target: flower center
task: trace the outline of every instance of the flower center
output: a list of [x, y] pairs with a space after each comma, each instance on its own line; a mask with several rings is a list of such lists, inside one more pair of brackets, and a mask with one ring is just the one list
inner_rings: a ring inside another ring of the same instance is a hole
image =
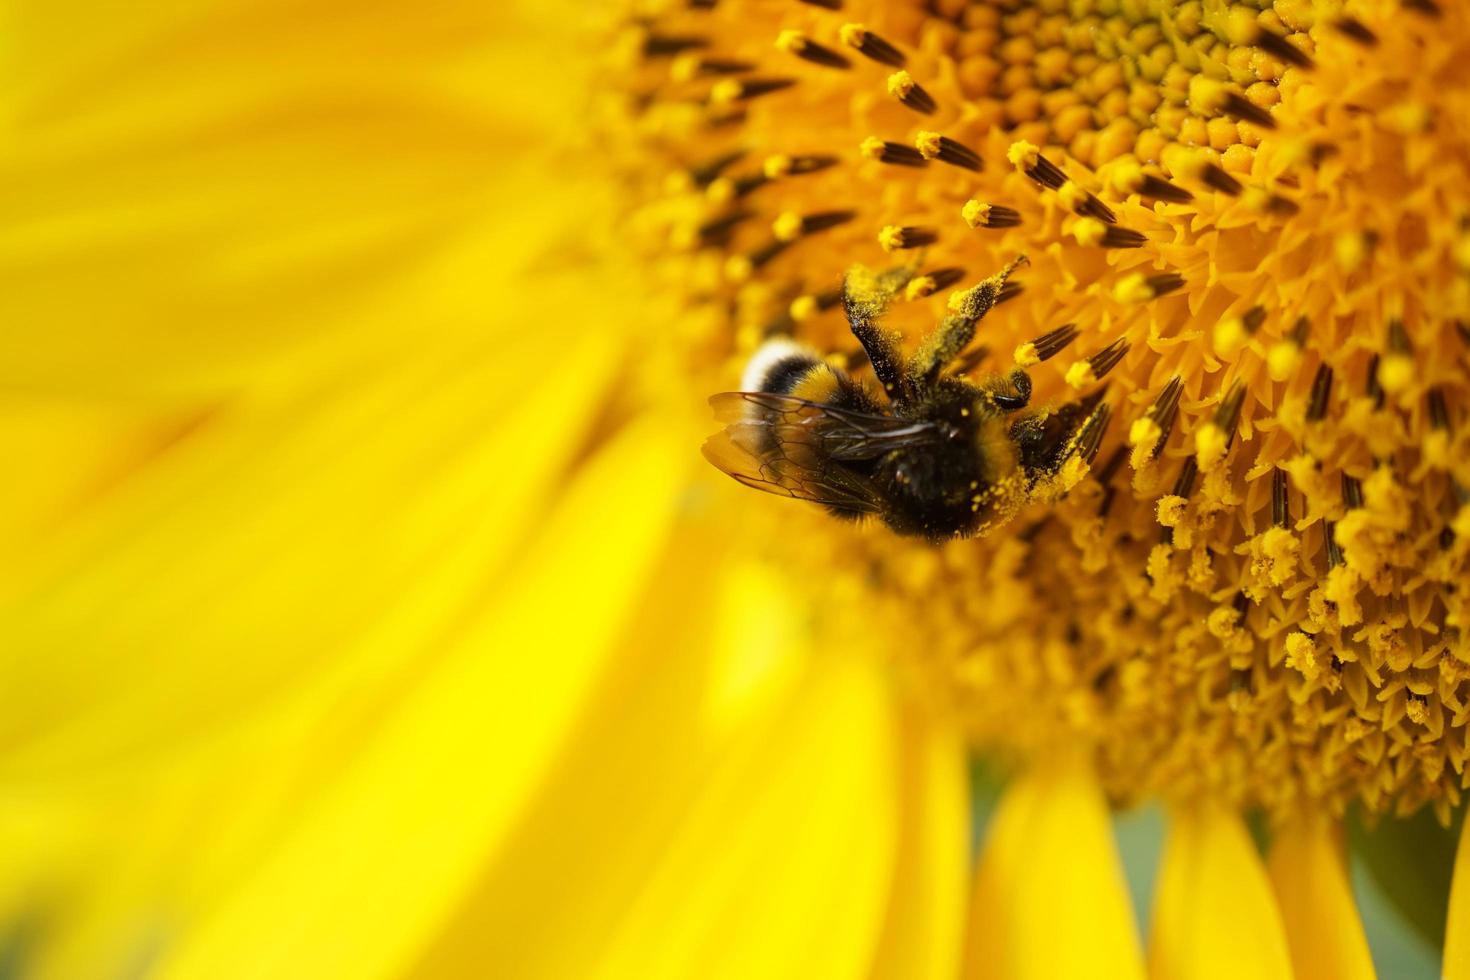
[[985, 537], [934, 547], [841, 525], [798, 503], [781, 511], [794, 562], [820, 560], [825, 581], [850, 576], [866, 616], [886, 608], [903, 627], [893, 640], [950, 692], [978, 743], [1025, 748], [1053, 738], [1094, 741], [1115, 794], [1218, 792], [1240, 803], [1281, 809], [1304, 797], [1339, 808], [1355, 797], [1374, 807], [1456, 804], [1466, 754], [1470, 436], [1470, 12], [1436, 2], [1041, 0], [1009, 3], [720, 0], [642, 16], [629, 29], [619, 70], [624, 134], [633, 134], [640, 190], [634, 224], [689, 312], [691, 357], [708, 392], [730, 388], [762, 339], [788, 333], [863, 376], [839, 298], [845, 269], [915, 263], [919, 271], [887, 319], [912, 348], [941, 316], [949, 295], [1028, 255], [960, 364], [975, 379], [1028, 368], [1039, 405], [1100, 398], [1113, 417], [1090, 466], [1060, 501], [1037, 502]]

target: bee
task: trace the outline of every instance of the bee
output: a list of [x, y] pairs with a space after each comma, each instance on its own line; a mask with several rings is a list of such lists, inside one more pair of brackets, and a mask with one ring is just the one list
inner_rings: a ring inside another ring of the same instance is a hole
[[937, 541], [980, 534], [1032, 498], [1032, 490], [1076, 454], [1091, 462], [1109, 418], [1099, 394], [1049, 412], [1029, 410], [1032, 383], [1024, 369], [974, 382], [952, 369], [955, 361], [974, 337], [977, 324], [996, 303], [1008, 277], [1026, 258], [1020, 255], [997, 274], [951, 297], [948, 314], [912, 356], [904, 358], [897, 335], [881, 326], [884, 312], [917, 270], [911, 266], [876, 274], [857, 267], [846, 275], [841, 296], [849, 327], [865, 353], [882, 393], [827, 362], [815, 351], [786, 338], [769, 341], [749, 362], [740, 391], [717, 394], [709, 400], [724, 428], [706, 441], [702, 452], [712, 464], [747, 487], [823, 505], [834, 516], [856, 520], [874, 514], [894, 533]]

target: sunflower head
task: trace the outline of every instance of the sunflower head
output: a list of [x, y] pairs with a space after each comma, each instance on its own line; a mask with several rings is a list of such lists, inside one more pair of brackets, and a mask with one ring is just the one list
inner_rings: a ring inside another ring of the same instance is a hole
[[858, 350], [840, 306], [841, 274], [853, 264], [917, 269], [888, 319], [911, 346], [942, 318], [947, 301], [1023, 252], [1028, 257], [960, 365], [977, 379], [1028, 369], [1041, 405], [1100, 398], [1113, 418], [1094, 456], [1050, 499], [1033, 501], [984, 537], [932, 547], [834, 524], [802, 507], [770, 505], [786, 561], [815, 568], [902, 622], [901, 644], [960, 709], [976, 742], [1024, 749], [1059, 740], [1093, 743], [1114, 795], [1208, 793], [1281, 812], [1304, 800], [1338, 811], [1354, 797], [1376, 810], [1432, 804], [1443, 816], [1458, 801], [1465, 760], [1470, 613], [1464, 591], [1470, 542], [1467, 343], [1470, 339], [1470, 17], [1456, 4], [1386, 2], [1062, 0], [999, 3], [722, 2], [634, 10], [618, 60], [615, 130], [637, 161], [638, 205], [628, 220], [686, 310], [685, 348], [696, 388], [723, 390], [765, 337], [789, 334], [860, 373]]

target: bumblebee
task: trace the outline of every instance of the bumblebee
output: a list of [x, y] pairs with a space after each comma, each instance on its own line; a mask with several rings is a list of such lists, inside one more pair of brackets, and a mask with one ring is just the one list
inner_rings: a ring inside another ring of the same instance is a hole
[[881, 325], [886, 308], [917, 271], [912, 266], [875, 274], [859, 267], [846, 275], [841, 297], [850, 327], [866, 356], [883, 394], [824, 360], [816, 351], [784, 338], [770, 341], [750, 360], [740, 391], [717, 394], [709, 400], [724, 428], [706, 441], [702, 452], [713, 465], [743, 484], [767, 492], [822, 504], [834, 515], [851, 520], [874, 514], [894, 533], [937, 541], [981, 533], [1033, 498], [1036, 487], [1076, 454], [1090, 462], [1100, 443], [1109, 415], [1099, 396], [1065, 405], [1055, 412], [1027, 411], [1033, 385], [1024, 369], [976, 382], [963, 377], [953, 366], [974, 337], [977, 325], [996, 303], [1008, 277], [1026, 259], [1020, 255], [999, 273], [950, 297], [948, 315], [911, 357], [903, 357], [898, 336]]

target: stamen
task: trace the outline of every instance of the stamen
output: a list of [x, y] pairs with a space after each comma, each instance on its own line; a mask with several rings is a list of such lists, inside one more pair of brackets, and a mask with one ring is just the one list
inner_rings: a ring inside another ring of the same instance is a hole
[[1018, 212], [1006, 206], [990, 204], [971, 199], [962, 207], [961, 215], [971, 228], [988, 228], [995, 229], [1013, 227], [1022, 223]]
[[872, 60], [897, 68], [903, 68], [906, 59], [902, 52], [879, 36], [868, 30], [862, 24], [850, 23], [842, 26], [838, 34], [842, 42]]
[[742, 74], [754, 70], [756, 65], [750, 62], [731, 59], [707, 57], [691, 53], [682, 55], [674, 60], [669, 69], [670, 78], [677, 82], [686, 82], [702, 76], [716, 76]]
[[1116, 248], [1140, 248], [1147, 240], [1146, 236], [1137, 231], [1106, 223], [1092, 217], [1085, 217], [1078, 220], [1073, 228], [1074, 237], [1080, 245], [1091, 247]]
[[763, 164], [763, 171], [766, 177], [773, 180], [782, 177], [809, 174], [832, 167], [838, 163], [838, 158], [830, 156], [808, 155], [787, 156], [782, 153], [768, 157]]
[[955, 362], [950, 372], [955, 375], [963, 375], [967, 374], [980, 364], [990, 354], [990, 348], [985, 345], [980, 345], [962, 354]]
[[1232, 444], [1246, 391], [1243, 382], [1236, 380], [1219, 404], [1211, 420], [1195, 430], [1196, 453], [1200, 470], [1210, 473], [1224, 458]]
[[1237, 317], [1227, 317], [1216, 324], [1212, 336], [1212, 345], [1216, 355], [1222, 358], [1230, 358], [1239, 352], [1256, 332], [1264, 321], [1266, 314], [1264, 306], [1256, 305]]
[[1186, 500], [1191, 496], [1198, 473], [1198, 466], [1194, 456], [1185, 458], [1180, 472], [1172, 490], [1172, 495]]
[[1111, 369], [1119, 363], [1131, 347], [1125, 338], [1120, 338], [1111, 344], [1087, 358], [1074, 362], [1066, 373], [1065, 379], [1070, 386], [1077, 390], [1101, 380]]
[[1279, 528], [1286, 528], [1290, 525], [1289, 495], [1286, 471], [1278, 467], [1273, 470], [1272, 479], [1272, 505], [1273, 525]]
[[1196, 180], [1213, 189], [1233, 196], [1240, 195], [1244, 186], [1225, 171], [1200, 149], [1171, 144], [1162, 153], [1163, 162], [1173, 175], [1189, 180]]
[[842, 0], [800, 0], [798, 1], [813, 6], [819, 7], [830, 10], [840, 10], [842, 6]]
[[1274, 129], [1276, 125], [1274, 118], [1266, 109], [1256, 105], [1221, 82], [1198, 73], [1189, 81], [1189, 104], [1208, 113], [1226, 113], [1266, 129]]
[[938, 105], [931, 95], [904, 70], [899, 70], [888, 77], [887, 84], [888, 92], [908, 108], [926, 115], [932, 114], [937, 111]]
[[935, 292], [948, 287], [959, 281], [964, 275], [964, 269], [956, 267], [946, 267], [915, 277], [905, 288], [905, 297], [910, 300], [916, 300], [931, 295]]
[[726, 261], [724, 270], [727, 278], [734, 282], [744, 282], [756, 271], [787, 249], [791, 243], [778, 240], [774, 240], [743, 255], [733, 255]]
[[1075, 451], [1083, 461], [1090, 465], [1095, 459], [1111, 419], [1111, 407], [1105, 403], [1097, 406], [1087, 418], [1076, 436]]
[[1335, 522], [1328, 520], [1323, 521], [1323, 535], [1326, 548], [1329, 571], [1342, 565], [1344, 561], [1342, 550], [1335, 538]]
[[706, 198], [713, 203], [722, 204], [744, 197], [769, 182], [763, 173], [755, 175], [747, 175], [736, 178], [720, 177], [710, 183], [706, 189]]
[[783, 78], [745, 79], [724, 78], [711, 89], [710, 100], [714, 105], [727, 105], [748, 100], [786, 89], [796, 84], [795, 79]]
[[960, 143], [938, 133], [930, 131], [922, 131], [916, 136], [915, 146], [924, 158], [930, 160], [936, 159], [955, 166], [978, 172], [983, 169], [983, 162], [977, 153]]
[[1429, 389], [1426, 400], [1430, 424], [1433, 429], [1440, 430], [1449, 430], [1449, 416], [1444, 393], [1442, 387], [1436, 386]]
[[1117, 222], [1113, 212], [1094, 195], [1073, 181], [1067, 181], [1056, 192], [1064, 205], [1074, 213], [1109, 223]]
[[1437, 18], [1442, 16], [1442, 9], [1436, 0], [1401, 0], [1401, 4], [1407, 9], [1429, 16]]
[[842, 69], [850, 68], [850, 61], [839, 53], [812, 40], [799, 30], [788, 29], [783, 31], [778, 35], [775, 45], [778, 49], [793, 54], [802, 59], [821, 66]]
[[1017, 297], [1022, 293], [1025, 287], [1023, 282], [1013, 279], [1009, 279], [1001, 288], [995, 301], [995, 305], [999, 305]]
[[1144, 197], [1167, 201], [1174, 203], [1183, 203], [1192, 199], [1193, 195], [1187, 190], [1172, 184], [1162, 178], [1145, 172], [1136, 161], [1126, 160], [1114, 165], [1109, 172], [1109, 180], [1113, 188], [1121, 194], [1137, 193]]
[[804, 236], [832, 228], [853, 220], [857, 216], [855, 211], [830, 211], [803, 215], [792, 212], [784, 212], [773, 223], [773, 232], [777, 240], [785, 242], [792, 242]]
[[668, 35], [648, 34], [642, 43], [642, 54], [648, 58], [670, 57], [689, 50], [706, 48], [710, 43], [707, 37], [695, 35]]
[[1306, 417], [1309, 422], [1318, 422], [1325, 418], [1333, 379], [1333, 371], [1331, 367], [1324, 363], [1319, 365], [1312, 384]]
[[809, 294], [800, 296], [792, 301], [788, 309], [789, 314], [794, 321], [800, 323], [835, 306], [842, 298], [842, 291], [840, 287], [813, 295]]
[[1275, 381], [1284, 382], [1293, 377], [1300, 368], [1306, 341], [1310, 328], [1310, 320], [1303, 315], [1295, 322], [1292, 333], [1273, 344], [1267, 353], [1267, 367], [1269, 376]]
[[1098, 513], [1098, 517], [1105, 517], [1110, 509], [1117, 490], [1111, 483], [1128, 453], [1127, 447], [1118, 445], [1097, 473], [1097, 480], [1104, 486], [1104, 490]]
[[927, 166], [928, 162], [922, 154], [916, 149], [900, 143], [881, 140], [875, 137], [869, 137], [863, 141], [860, 147], [862, 154], [867, 157], [884, 163], [904, 166], [917, 167]]
[[924, 247], [932, 244], [938, 240], [938, 233], [931, 229], [912, 226], [897, 226], [891, 225], [883, 227], [878, 236], [879, 244], [888, 252]]
[[737, 162], [745, 156], [745, 150], [735, 150], [713, 158], [701, 164], [696, 165], [690, 168], [688, 173], [695, 186], [702, 188], [706, 187], [723, 173], [730, 166]]
[[1114, 298], [1120, 302], [1129, 303], [1142, 303], [1152, 300], [1182, 287], [1185, 281], [1178, 273], [1163, 273], [1146, 276], [1141, 273], [1132, 273], [1119, 280], [1113, 291]]
[[1377, 375], [1378, 384], [1387, 394], [1396, 394], [1406, 389], [1413, 381], [1415, 370], [1412, 347], [1402, 320], [1395, 318], [1390, 320], [1387, 339], [1387, 352], [1380, 363]]
[[1385, 401], [1385, 393], [1379, 381], [1380, 356], [1376, 353], [1371, 356], [1368, 363], [1365, 393], [1373, 402], [1375, 409], [1381, 409]]
[[1014, 360], [1018, 367], [1029, 367], [1047, 360], [1059, 353], [1072, 343], [1079, 335], [1079, 331], [1075, 323], [1068, 323], [1019, 346], [1014, 351]]
[[1341, 475], [1341, 486], [1343, 502], [1349, 510], [1359, 509], [1363, 507], [1362, 483], [1356, 478], [1343, 471]]
[[1266, 52], [1291, 65], [1303, 68], [1312, 68], [1315, 64], [1308, 55], [1284, 37], [1264, 28], [1259, 28], [1257, 35], [1250, 43]]
[[1377, 36], [1362, 22], [1347, 16], [1341, 16], [1330, 22], [1330, 26], [1348, 38], [1366, 46], [1376, 46], [1378, 42]]
[[1022, 140], [1012, 144], [1007, 153], [1008, 159], [1017, 169], [1037, 183], [1052, 190], [1059, 190], [1067, 181], [1066, 175], [1057, 166], [1040, 154], [1039, 149], [1032, 143]]

